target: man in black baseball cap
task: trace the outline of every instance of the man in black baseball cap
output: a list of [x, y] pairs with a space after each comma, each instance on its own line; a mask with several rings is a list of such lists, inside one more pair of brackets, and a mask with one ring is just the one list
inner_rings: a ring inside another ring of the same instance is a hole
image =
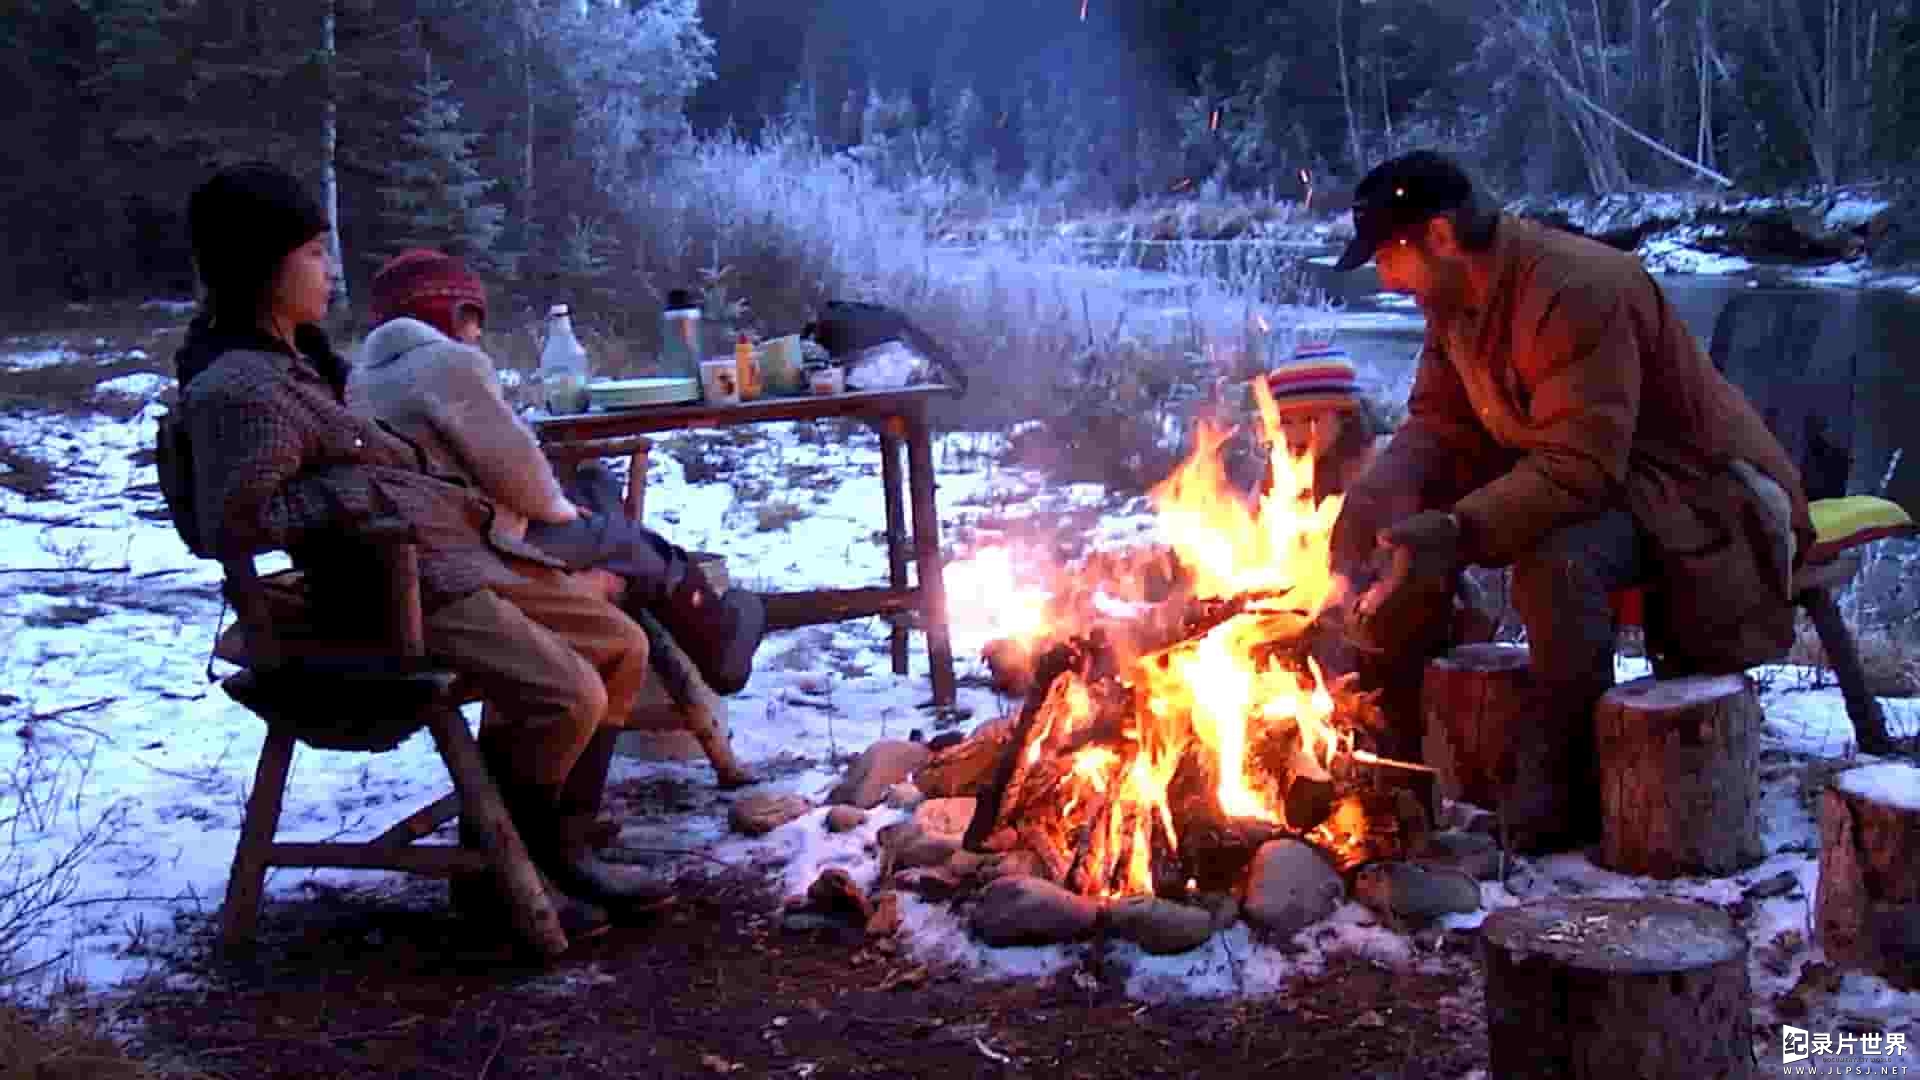
[[1415, 295], [1426, 317], [1426, 334], [1402, 426], [1368, 470], [1349, 487], [1330, 541], [1333, 571], [1349, 585], [1351, 638], [1367, 654], [1359, 669], [1363, 689], [1377, 690], [1395, 753], [1420, 754], [1420, 687], [1426, 657], [1444, 646], [1453, 583], [1465, 566], [1512, 567], [1511, 598], [1526, 628], [1532, 679], [1524, 724], [1503, 733], [1510, 757], [1501, 809], [1518, 852], [1560, 850], [1595, 838], [1600, 818], [1591, 710], [1613, 681], [1612, 591], [1646, 583], [1648, 652], [1665, 672], [1727, 674], [1782, 658], [1794, 640], [1793, 569], [1813, 539], [1804, 494], [1791, 459], [1744, 396], [1717, 371], [1637, 256], [1500, 212], [1456, 163], [1433, 151], [1418, 151], [1379, 165], [1355, 189], [1355, 237], [1336, 266], [1345, 271], [1373, 260], [1383, 289]]

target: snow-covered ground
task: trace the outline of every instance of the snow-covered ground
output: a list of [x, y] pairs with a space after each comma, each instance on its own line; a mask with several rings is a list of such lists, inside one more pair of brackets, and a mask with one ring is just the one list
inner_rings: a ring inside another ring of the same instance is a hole
[[[52, 872], [50, 894], [15, 961], [101, 990], [164, 971], [154, 939], [171, 932], [176, 912], [211, 912], [219, 905], [263, 728], [207, 680], [207, 656], [220, 614], [215, 566], [191, 558], [166, 523], [149, 455], [158, 403], [127, 420], [31, 414], [0, 417], [0, 446], [28, 447], [54, 470], [51, 496], [33, 499], [0, 485], [0, 825], [0, 892]], [[886, 580], [875, 438], [833, 426], [777, 425], [755, 444], [699, 433], [663, 437], [648, 473], [650, 520], [687, 546], [725, 554], [733, 580], [759, 589], [874, 584]], [[1822, 959], [1809, 940], [1819, 841], [1802, 778], [1853, 752], [1851, 734], [1837, 690], [1809, 688], [1797, 668], [1766, 671], [1765, 863], [1733, 878], [1657, 882], [1612, 875], [1574, 854], [1523, 862], [1505, 883], [1482, 886], [1488, 910], [1548, 894], [1689, 896], [1731, 904], [1752, 884], [1787, 872], [1798, 885], [1755, 903], [1749, 927], [1757, 1015], [1772, 1024], [1774, 1004]], [[769, 641], [751, 685], [730, 704], [730, 723], [740, 756], [776, 777], [757, 789], [820, 797], [838, 776], [841, 760], [879, 738], [934, 731], [924, 653], [916, 637], [909, 677], [890, 674], [884, 625], [868, 620], [783, 634]], [[1428, 942], [1391, 931], [1351, 902], [1284, 949], [1251, 939], [1243, 925], [1188, 956], [1152, 957], [1121, 944], [1131, 993], [1143, 999], [1261, 993], [1345, 950], [1396, 964], [1434, 963]], [[1070, 508], [1100, 515], [1091, 543], [1133, 543], [1153, 536], [1146, 507], [1087, 485], [1060, 487], [998, 463], [997, 437], [948, 435], [935, 449], [944, 535], [961, 545], [1006, 537], [1009, 523], [1057, 521]], [[282, 820], [282, 839], [365, 838], [449, 788], [443, 768], [424, 734], [378, 757], [300, 749]], [[638, 846], [693, 848], [726, 862], [766, 867], [789, 892], [803, 890], [824, 866], [842, 866], [864, 885], [875, 875], [875, 832], [900, 815], [878, 810], [855, 832], [828, 835], [819, 809], [754, 841], [728, 834], [718, 795], [679, 819], [634, 826], [623, 839]], [[1084, 947], [989, 949], [976, 944], [946, 906], [906, 901], [907, 947], [920, 958], [999, 978], [1055, 971], [1080, 963]], [[1877, 978], [1849, 975], [1792, 1019], [1807, 1030], [1898, 1030], [1920, 1046], [1920, 994], [1899, 993]], [[954, 580], [960, 669], [974, 672], [993, 596]], [[280, 870], [271, 875], [269, 903], [318, 882], [394, 883], [382, 874]], [[705, 765], [619, 761], [615, 781], [677, 776], [710, 787]], [[962, 686], [961, 703], [976, 723], [998, 714], [1006, 704], [978, 686]], [[1897, 728], [1920, 727], [1917, 702], [1886, 702]], [[690, 484], [684, 462], [712, 459], [711, 480]], [[0, 368], [43, 362], [38, 353], [0, 357]], [[111, 390], [156, 395], [165, 379]]]

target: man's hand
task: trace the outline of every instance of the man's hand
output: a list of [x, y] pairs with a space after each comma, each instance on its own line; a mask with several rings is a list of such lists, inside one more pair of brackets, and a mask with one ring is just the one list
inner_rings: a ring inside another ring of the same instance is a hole
[[[1411, 575], [1426, 577], [1447, 577], [1461, 568], [1462, 529], [1458, 518], [1454, 513], [1430, 510], [1417, 513], [1387, 529], [1381, 530], [1377, 537], [1379, 546], [1405, 550], [1410, 561], [1409, 571]], [[1395, 563], [1400, 560], [1396, 550]]]

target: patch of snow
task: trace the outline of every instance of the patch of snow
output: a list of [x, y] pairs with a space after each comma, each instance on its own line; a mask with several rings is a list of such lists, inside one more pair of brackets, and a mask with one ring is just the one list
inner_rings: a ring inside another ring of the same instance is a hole
[[1882, 762], [1849, 770], [1838, 777], [1837, 786], [1847, 794], [1910, 812], [1920, 812], [1920, 769], [1904, 762]]
[[102, 381], [95, 386], [95, 394], [130, 398], [138, 400], [152, 400], [171, 387], [174, 381], [173, 377], [149, 372], [139, 372]]
[[1656, 274], [1726, 275], [1746, 272], [1752, 270], [1752, 263], [1744, 257], [1706, 252], [1690, 246], [1704, 235], [1703, 229], [1682, 229], [1661, 235], [1642, 244], [1639, 253], [1649, 272]]
[[1869, 262], [1863, 258], [1851, 261], [1832, 263], [1816, 267], [1796, 268], [1789, 271], [1784, 275], [1788, 280], [1812, 286], [1845, 287], [1856, 287], [1875, 282]]
[[1868, 222], [1889, 208], [1891, 203], [1884, 199], [1850, 194], [1838, 198], [1823, 217], [1824, 227], [1833, 230], [1848, 229]]
[[145, 301], [140, 305], [142, 310], [159, 310], [175, 315], [184, 315], [191, 314], [197, 310], [199, 306], [198, 302], [190, 299], [184, 300], [158, 298]]
[[62, 346], [58, 347], [36, 349], [31, 351], [0, 354], [0, 367], [16, 371], [41, 369], [74, 362], [80, 359], [80, 355]]

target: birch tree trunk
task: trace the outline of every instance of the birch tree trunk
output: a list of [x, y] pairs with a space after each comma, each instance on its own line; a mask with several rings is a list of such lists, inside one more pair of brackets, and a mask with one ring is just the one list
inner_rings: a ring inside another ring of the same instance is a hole
[[524, 119], [521, 197], [520, 211], [523, 247], [531, 247], [531, 239], [526, 234], [533, 220], [535, 181], [534, 167], [535, 153], [534, 38], [533, 21], [535, 16], [528, 8], [522, 7], [520, 14]]
[[1365, 173], [1365, 163], [1362, 152], [1359, 123], [1353, 96], [1349, 71], [1349, 63], [1345, 42], [1345, 23], [1344, 19], [1346, 0], [1337, 0], [1335, 14], [1336, 45], [1342, 97], [1348, 128], [1349, 151], [1354, 175]]
[[338, 60], [336, 44], [337, 0], [325, 0], [322, 15], [320, 61], [322, 65], [324, 93], [321, 137], [322, 142], [321, 181], [323, 207], [331, 227], [328, 234], [329, 257], [335, 270], [329, 306], [332, 311], [344, 308], [349, 302], [346, 270], [341, 244], [337, 165], [339, 83], [337, 78]]

